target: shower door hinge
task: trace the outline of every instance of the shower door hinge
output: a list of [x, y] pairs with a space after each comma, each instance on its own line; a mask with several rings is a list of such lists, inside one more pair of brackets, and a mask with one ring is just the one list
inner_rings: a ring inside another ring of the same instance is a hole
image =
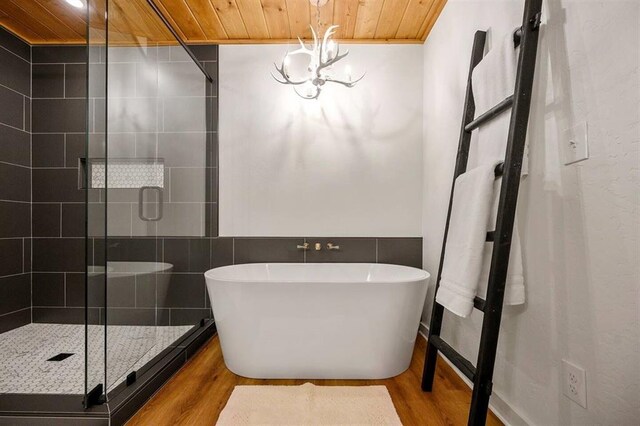
[[107, 401], [103, 393], [103, 384], [97, 384], [91, 391], [87, 393], [83, 402], [85, 408], [89, 408], [93, 406], [104, 404]]

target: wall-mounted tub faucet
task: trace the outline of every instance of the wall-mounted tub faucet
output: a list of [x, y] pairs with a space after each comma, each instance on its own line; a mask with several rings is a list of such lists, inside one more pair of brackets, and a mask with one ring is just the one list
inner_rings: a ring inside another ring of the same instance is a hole
[[330, 242], [328, 243], [327, 244], [327, 249], [330, 250], [340, 250], [340, 246], [338, 245], [334, 245], [334, 244]]

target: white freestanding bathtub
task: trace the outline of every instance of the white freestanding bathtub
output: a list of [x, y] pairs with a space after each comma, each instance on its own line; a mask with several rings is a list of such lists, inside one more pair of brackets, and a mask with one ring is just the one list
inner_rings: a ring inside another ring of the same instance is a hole
[[383, 264], [335, 264], [246, 264], [216, 268], [205, 273], [208, 292], [212, 305], [225, 363], [230, 370], [238, 375], [251, 378], [326, 379], [378, 379], [392, 377], [409, 368], [427, 289], [429, 273], [416, 268]]

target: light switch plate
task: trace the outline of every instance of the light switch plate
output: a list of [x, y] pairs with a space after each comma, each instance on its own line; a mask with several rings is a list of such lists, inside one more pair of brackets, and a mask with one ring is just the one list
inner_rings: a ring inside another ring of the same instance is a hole
[[582, 122], [572, 128], [566, 130], [564, 136], [563, 144], [564, 150], [564, 164], [568, 165], [583, 161], [589, 158], [588, 139], [588, 129], [587, 122]]

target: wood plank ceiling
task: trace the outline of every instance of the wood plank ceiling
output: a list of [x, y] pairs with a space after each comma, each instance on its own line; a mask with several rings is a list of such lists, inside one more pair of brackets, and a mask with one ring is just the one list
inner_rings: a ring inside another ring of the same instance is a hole
[[[0, 24], [31, 44], [81, 44], [86, 42], [87, 20], [91, 22], [91, 41], [105, 42], [104, 10], [107, 3], [109, 8], [109, 41], [123, 43], [138, 43], [142, 40], [151, 43], [173, 43], [173, 37], [145, 0], [89, 0], [89, 19], [86, 8], [74, 8], [64, 0], [0, 0]], [[309, 26], [316, 23], [316, 8], [310, 5], [308, 0], [153, 0], [184, 41], [190, 43], [211, 43], [228, 44], [289, 42], [299, 36], [308, 40], [311, 36]], [[340, 25], [335, 38], [345, 42], [368, 43], [422, 43], [427, 37], [447, 0], [328, 0], [327, 4], [320, 8], [319, 22], [321, 33], [330, 25]]]

